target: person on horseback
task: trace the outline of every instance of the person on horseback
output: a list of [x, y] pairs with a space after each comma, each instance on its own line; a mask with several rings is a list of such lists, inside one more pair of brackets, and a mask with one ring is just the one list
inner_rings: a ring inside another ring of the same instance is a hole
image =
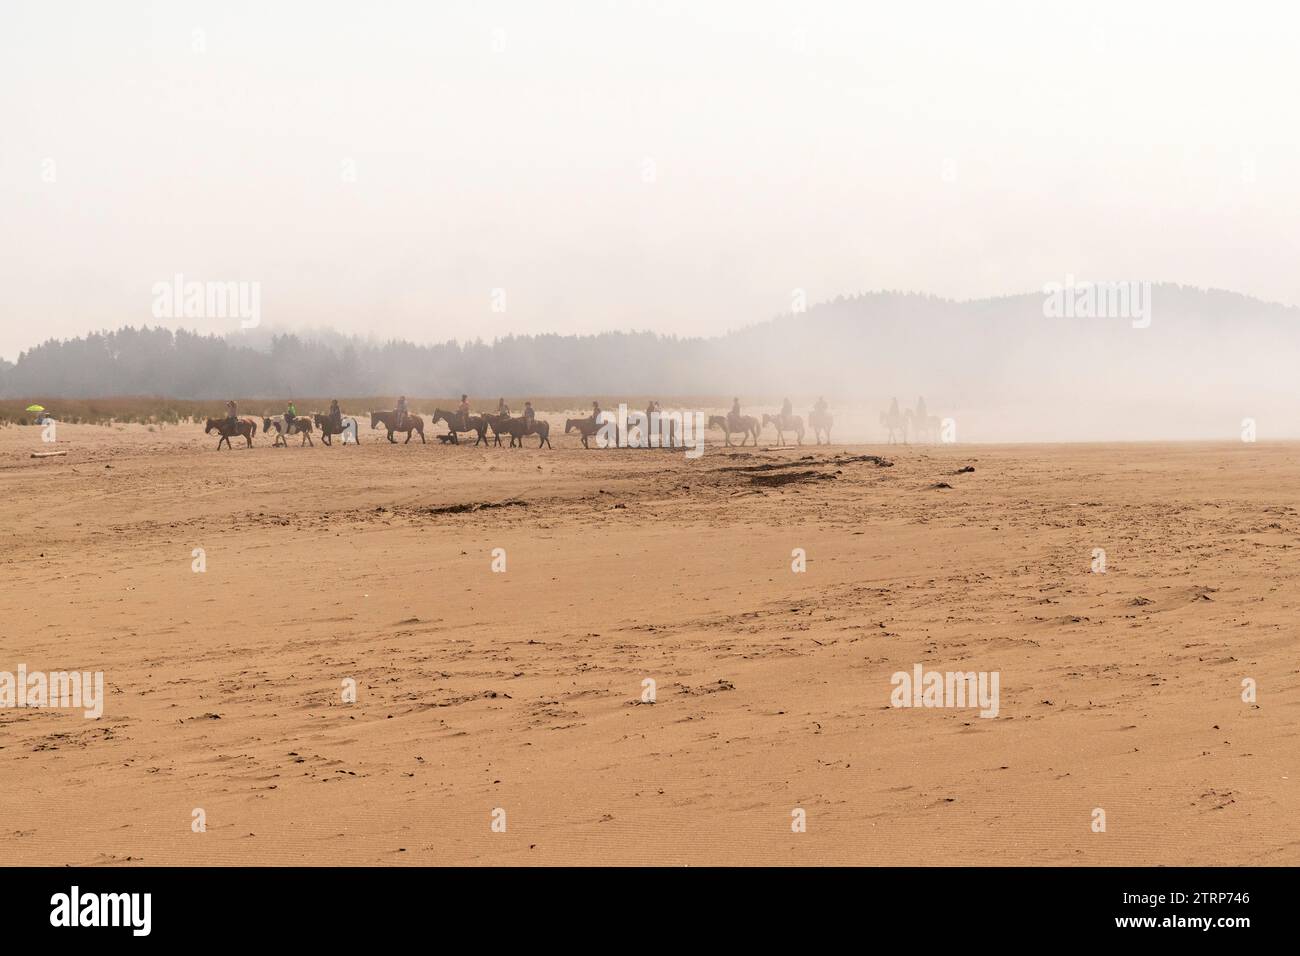
[[470, 406], [467, 394], [462, 394], [460, 402], [457, 409], [457, 416], [459, 420], [461, 431], [469, 431]]
[[894, 422], [898, 421], [900, 418], [900, 411], [898, 401], [896, 397], [891, 399], [891, 404], [888, 413], [887, 412], [889, 421]]
[[530, 432], [534, 426], [535, 420], [535, 412], [530, 401], [527, 401], [524, 406], [523, 415], [527, 428]]
[[227, 424], [233, 429], [238, 420], [237, 409], [237, 405], [234, 399], [226, 401], [227, 418], [226, 419]]
[[918, 397], [915, 413], [917, 418], [923, 423], [924, 423], [927, 417], [927, 410], [925, 401], [923, 397]]
[[739, 423], [742, 416], [741, 408], [738, 396], [733, 399], [733, 404], [727, 416], [729, 426], [734, 431], [740, 430]]
[[296, 412], [296, 406], [293, 400], [290, 398], [284, 415], [285, 427], [286, 433], [290, 431], [295, 418], [297, 417]]
[[813, 408], [814, 415], [823, 416], [828, 412], [828, 406], [823, 396], [819, 396], [819, 397]]
[[600, 424], [600, 422], [602, 411], [599, 405], [598, 401], [592, 401], [592, 409], [591, 420], [596, 424]]
[[499, 399], [497, 411], [497, 416], [510, 417], [510, 408], [505, 402], [503, 397]]
[[791, 400], [787, 397], [783, 402], [780, 413], [783, 420], [788, 419], [793, 416], [793, 408]]
[[394, 427], [394, 431], [401, 431], [407, 415], [407, 398], [403, 395], [398, 399], [394, 413], [395, 422]]
[[328, 421], [333, 431], [338, 433], [342, 433], [342, 426], [341, 422], [342, 416], [338, 400], [335, 399], [331, 401], [328, 414]]

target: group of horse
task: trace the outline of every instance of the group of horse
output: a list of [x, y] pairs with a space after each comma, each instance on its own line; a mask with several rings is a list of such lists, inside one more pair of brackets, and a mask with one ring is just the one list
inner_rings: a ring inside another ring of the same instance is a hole
[[[522, 447], [525, 436], [537, 436], [539, 448], [552, 448], [547, 421], [519, 416], [483, 414], [466, 416], [436, 408], [430, 425], [445, 421], [449, 433], [436, 436], [445, 443], [459, 444], [461, 435], [475, 435], [474, 445], [501, 444], [502, 437], [509, 438], [509, 447]], [[710, 415], [707, 426], [724, 432], [726, 446], [733, 446], [732, 435], [741, 435], [741, 447], [751, 440], [756, 447], [764, 428], [775, 427], [778, 445], [785, 445], [788, 432], [800, 446], [806, 434], [802, 415], [763, 414], [760, 419], [751, 415]], [[312, 434], [318, 432], [327, 446], [334, 437], [350, 434], [354, 442], [360, 443], [356, 419], [346, 416], [337, 422], [328, 415], [315, 414], [286, 420], [284, 415], [262, 417], [263, 434], [275, 434], [274, 446], [286, 444], [288, 436], [301, 435], [300, 445], [314, 445]], [[880, 414], [880, 423], [887, 431], [889, 444], [896, 443], [898, 434], [906, 444], [911, 433], [920, 441], [928, 437], [938, 441], [941, 419], [910, 408], [900, 412], [896, 406]], [[405, 434], [407, 444], [415, 434], [425, 443], [425, 421], [420, 415], [406, 414], [399, 422], [397, 413], [390, 411], [371, 412], [371, 429], [385, 428], [388, 442], [396, 443], [396, 434]], [[204, 433], [219, 433], [218, 450], [224, 443], [229, 449], [231, 437], [243, 437], [250, 448], [259, 426], [255, 418], [224, 419], [208, 418]], [[812, 411], [807, 418], [816, 444], [830, 444], [833, 416], [828, 412]], [[589, 447], [589, 439], [599, 431], [603, 424], [589, 417], [566, 419], [565, 433], [577, 432], [584, 447]]]
[[[262, 416], [262, 430], [265, 435], [275, 434], [274, 446], [287, 445], [287, 436], [301, 435], [300, 445], [315, 445], [311, 437], [317, 431], [325, 445], [331, 445], [334, 437], [351, 435], [354, 443], [360, 443], [356, 420], [348, 415], [335, 422], [330, 416], [317, 413], [310, 416], [296, 416], [288, 421], [284, 415]], [[217, 448], [220, 449], [223, 443], [230, 449], [230, 437], [244, 437], [247, 447], [252, 447], [254, 438], [258, 430], [257, 418], [243, 417], [232, 420], [225, 418], [207, 418], [204, 434], [217, 432], [219, 436]]]
[[[441, 441], [451, 444], [459, 444], [461, 435], [472, 434], [476, 436], [474, 443], [501, 445], [502, 436], [509, 438], [509, 447], [522, 447], [524, 436], [537, 436], [539, 447], [553, 448], [549, 436], [549, 423], [543, 420], [519, 416], [484, 414], [463, 416], [458, 413], [436, 408], [430, 426], [444, 421], [448, 428], [447, 434], [435, 436]], [[372, 430], [384, 426], [388, 441], [395, 442], [395, 434], [406, 434], [405, 443], [409, 443], [413, 435], [418, 435], [422, 443], [426, 443], [423, 416], [407, 413], [400, 422], [395, 411], [371, 412]]]
[[[500, 445], [502, 436], [509, 438], [510, 446], [522, 446], [524, 436], [538, 436], [538, 447], [552, 447], [549, 437], [549, 422], [506, 415], [473, 415], [466, 417], [437, 408], [431, 423], [446, 421], [449, 433], [437, 436], [443, 442], [458, 443], [460, 434], [477, 434], [476, 443]], [[314, 445], [312, 434], [318, 432], [324, 444], [331, 445], [333, 437], [350, 435], [356, 444], [360, 441], [356, 419], [346, 415], [337, 422], [328, 415], [314, 414], [286, 420], [284, 415], [262, 416], [263, 435], [276, 435], [272, 446], [287, 445], [288, 436], [301, 435], [300, 445]], [[395, 435], [405, 434], [407, 444], [416, 435], [425, 443], [425, 421], [420, 415], [408, 413], [400, 418], [394, 411], [371, 411], [371, 430], [383, 427], [389, 442], [396, 443]], [[224, 445], [229, 449], [231, 437], [243, 437], [250, 448], [258, 430], [258, 419], [246, 417], [237, 419], [207, 418], [205, 433], [218, 432], [218, 450]]]
[[897, 435], [901, 435], [903, 444], [908, 444], [909, 434], [914, 434], [919, 442], [927, 440], [938, 442], [940, 437], [941, 419], [937, 416], [929, 415], [919, 408], [899, 410], [896, 405], [888, 410], [880, 413], [879, 419], [881, 424], [887, 431], [889, 444], [897, 444]]
[[[709, 416], [708, 427], [723, 430], [726, 446], [732, 446], [731, 436], [738, 433], [742, 436], [740, 445], [744, 445], [752, 438], [754, 445], [757, 445], [763, 429], [771, 426], [776, 428], [778, 445], [786, 444], [786, 433], [792, 433], [796, 444], [801, 445], [806, 434], [803, 416], [778, 414], [763, 414], [760, 419], [753, 416], [728, 414]], [[830, 445], [831, 441], [831, 431], [834, 421], [830, 412], [813, 410], [808, 417], [808, 424], [812, 429], [815, 443]]]

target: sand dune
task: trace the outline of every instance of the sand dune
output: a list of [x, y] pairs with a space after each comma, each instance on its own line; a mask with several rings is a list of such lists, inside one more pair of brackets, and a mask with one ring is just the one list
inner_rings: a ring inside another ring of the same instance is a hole
[[[1296, 864], [1296, 765], [1300, 708], [1294, 631], [1300, 523], [1300, 445], [1284, 444], [718, 448], [693, 461], [666, 451], [584, 451], [570, 435], [549, 451], [364, 443], [361, 447], [215, 451], [199, 427], [59, 427], [61, 458], [38, 460], [39, 429], [0, 429], [0, 669], [103, 671], [107, 694], [101, 719], [66, 710], [0, 708], [0, 851], [10, 864], [711, 864]], [[1000, 674], [1000, 712], [891, 707], [891, 675], [914, 667]], [[1258, 682], [1258, 702], [1242, 702], [1243, 678]], [[793, 549], [805, 549], [807, 572], [791, 572]], [[1092, 573], [1095, 548], [1106, 550], [1106, 574]], [[506, 572], [492, 571], [493, 549], [505, 549]], [[806, 811], [806, 832], [791, 832], [795, 809]], [[1105, 810], [1106, 832], [1092, 832], [1094, 809]], [[655, 681], [655, 702], [642, 702], [644, 680]]]

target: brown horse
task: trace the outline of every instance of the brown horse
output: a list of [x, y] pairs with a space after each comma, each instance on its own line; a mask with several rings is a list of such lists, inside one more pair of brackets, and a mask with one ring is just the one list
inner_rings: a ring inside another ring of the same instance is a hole
[[533, 419], [532, 423], [525, 430], [525, 435], [531, 435], [536, 434], [539, 438], [539, 443], [537, 447], [540, 449], [544, 445], [549, 448], [553, 448], [549, 439], [549, 423], [541, 420]]
[[494, 437], [494, 443], [497, 447], [501, 445], [500, 437], [504, 434], [510, 437], [509, 447], [522, 446], [522, 437], [526, 433], [527, 423], [522, 417], [514, 418], [508, 415], [485, 415], [483, 417], [488, 425], [492, 430]]
[[371, 411], [372, 430], [383, 424], [387, 431], [387, 438], [391, 443], [395, 443], [394, 432], [405, 432], [407, 437], [404, 444], [410, 442], [413, 430], [418, 433], [422, 443], [426, 443], [424, 432], [424, 422], [420, 416], [408, 413], [399, 429], [396, 413], [391, 411], [381, 412]]
[[489, 416], [481, 415], [477, 416], [469, 415], [463, 424], [459, 414], [438, 408], [435, 412], [432, 421], [435, 425], [440, 420], [446, 422], [451, 436], [452, 443], [459, 443], [458, 433], [467, 432], [475, 432], [478, 436], [474, 444], [488, 444], [487, 433], [489, 426]]
[[251, 448], [253, 444], [252, 440], [257, 430], [257, 424], [254, 419], [246, 418], [237, 419], [232, 425], [229, 419], [218, 419], [208, 418], [206, 423], [205, 434], [209, 434], [215, 429], [220, 435], [217, 447], [218, 451], [224, 441], [228, 449], [232, 449], [229, 439], [231, 435], [240, 435], [246, 439], [247, 447]]
[[317, 413], [312, 416], [321, 433], [322, 440], [327, 446], [332, 444], [332, 436], [339, 435], [346, 435], [351, 429], [355, 443], [359, 445], [359, 433], [356, 429], [355, 419], [351, 417], [342, 417], [337, 428], [330, 416]]
[[539, 439], [538, 447], [552, 447], [549, 438], [549, 422], [533, 420], [531, 426], [525, 417], [511, 417], [507, 415], [484, 415], [494, 434], [494, 444], [500, 445], [500, 437], [504, 434], [510, 437], [509, 447], [523, 447], [523, 436], [537, 435]]
[[733, 422], [729, 416], [714, 415], [709, 417], [708, 428], [717, 428], [723, 431], [726, 437], [725, 444], [731, 446], [731, 434], [736, 431], [743, 434], [741, 446], [745, 444], [747, 439], [752, 437], [755, 445], [757, 445], [760, 432], [760, 425], [757, 419], [750, 416], [741, 416]]
[[591, 418], [566, 419], [565, 434], [575, 429], [579, 434], [584, 448], [590, 448], [589, 439], [599, 431], [602, 425]]
[[778, 433], [778, 445], [784, 445], [784, 430], [790, 430], [796, 433], [797, 444], [801, 445], [804, 434], [804, 426], [802, 417], [797, 415], [786, 416], [779, 414], [768, 415], [764, 413], [762, 421], [763, 428], [770, 424], [775, 425]]
[[270, 417], [263, 416], [263, 434], [269, 434], [274, 428], [276, 435], [273, 447], [281, 445], [287, 446], [286, 435], [297, 434], [303, 435], [300, 447], [304, 444], [314, 444], [311, 439], [312, 427], [312, 422], [304, 416], [296, 416], [291, 423], [286, 423], [283, 415]]

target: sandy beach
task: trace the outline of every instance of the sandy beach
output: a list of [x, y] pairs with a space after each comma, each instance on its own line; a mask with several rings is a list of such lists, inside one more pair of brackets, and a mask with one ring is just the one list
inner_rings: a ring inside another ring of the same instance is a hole
[[[670, 451], [585, 450], [569, 435], [547, 450], [386, 444], [364, 428], [360, 447], [215, 450], [200, 426], [59, 426], [59, 458], [42, 459], [39, 428], [0, 428], [0, 670], [103, 671], [106, 697], [98, 720], [65, 709], [0, 708], [0, 855], [17, 864], [1045, 864], [1300, 864], [1296, 610], [1300, 555], [1300, 445], [1289, 443], [720, 447], [693, 461]], [[915, 667], [999, 674], [999, 715], [983, 719], [972, 709], [891, 707], [891, 675]], [[806, 554], [806, 572], [791, 571], [795, 548]]]

